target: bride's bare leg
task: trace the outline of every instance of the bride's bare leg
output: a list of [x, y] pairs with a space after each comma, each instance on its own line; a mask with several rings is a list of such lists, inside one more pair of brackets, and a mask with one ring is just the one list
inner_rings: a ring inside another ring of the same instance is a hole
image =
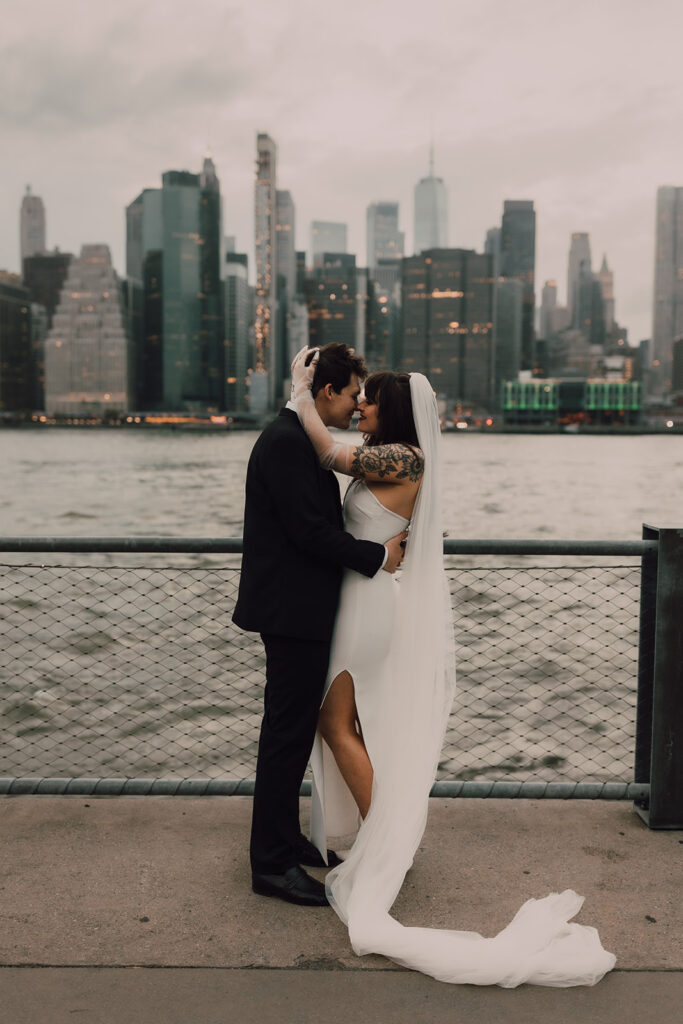
[[320, 712], [318, 726], [322, 736], [332, 751], [340, 771], [358, 806], [361, 816], [365, 818], [370, 806], [373, 775], [373, 769], [357, 725], [358, 719], [352, 676], [344, 670], [334, 680], [326, 696]]

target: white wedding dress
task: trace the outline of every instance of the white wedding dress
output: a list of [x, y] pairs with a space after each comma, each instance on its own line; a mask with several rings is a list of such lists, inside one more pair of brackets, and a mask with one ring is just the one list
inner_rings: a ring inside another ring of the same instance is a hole
[[[326, 689], [341, 671], [347, 670], [353, 679], [358, 715], [374, 775], [371, 807], [363, 823], [326, 743], [317, 734], [311, 759], [313, 775], [311, 838], [325, 858], [329, 837], [347, 837], [358, 830], [347, 858], [326, 879], [328, 900], [349, 929], [351, 944], [358, 955], [377, 953], [446, 982], [513, 987], [525, 982], [558, 987], [594, 984], [615, 965], [615, 957], [603, 949], [596, 929], [571, 923], [584, 899], [571, 890], [527, 901], [504, 930], [491, 939], [471, 932], [404, 927], [389, 914], [426, 826], [429, 791], [435, 776], [454, 691], [452, 616], [443, 563], [441, 518], [438, 417], [431, 385], [421, 374], [411, 374], [411, 397], [419, 441], [425, 456], [425, 471], [411, 522], [405, 566], [396, 577], [380, 570], [372, 580], [347, 570], [344, 575]], [[408, 525], [406, 520], [384, 507], [363, 481], [353, 481], [348, 488], [344, 505], [345, 528], [357, 538], [383, 542]]]

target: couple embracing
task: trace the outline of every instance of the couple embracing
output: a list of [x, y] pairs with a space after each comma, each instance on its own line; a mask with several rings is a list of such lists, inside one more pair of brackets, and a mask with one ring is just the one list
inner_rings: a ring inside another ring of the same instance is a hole
[[[513, 987], [523, 982], [559, 986], [596, 983], [615, 963], [592, 928], [570, 923], [583, 899], [571, 890], [527, 901], [506, 929], [490, 940], [475, 933], [401, 926], [389, 913], [424, 832], [430, 787], [434, 779], [454, 691], [455, 674], [450, 601], [443, 563], [439, 416], [433, 389], [424, 375], [383, 371], [368, 377], [364, 361], [345, 345], [332, 344], [311, 352], [302, 349], [292, 364], [292, 399], [254, 444], [247, 471], [242, 570], [234, 621], [240, 628], [261, 633], [266, 653], [266, 683], [254, 797], [250, 851], [253, 892], [308, 906], [331, 905], [348, 928], [351, 944], [358, 955], [373, 952], [447, 982]], [[309, 758], [312, 768], [311, 839], [302, 836], [299, 821], [299, 789]], [[363, 442], [349, 445], [332, 436], [329, 427], [347, 430], [357, 410]], [[324, 885], [304, 870], [306, 866], [331, 867]], [[351, 847], [342, 859], [327, 846], [332, 835]], [[351, 478], [342, 509], [336, 472]]]

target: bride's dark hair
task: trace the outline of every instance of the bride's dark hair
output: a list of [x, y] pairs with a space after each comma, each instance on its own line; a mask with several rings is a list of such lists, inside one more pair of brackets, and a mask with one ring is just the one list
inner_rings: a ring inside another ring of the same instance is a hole
[[410, 374], [401, 372], [379, 371], [370, 375], [365, 382], [364, 389], [366, 400], [372, 404], [377, 403], [378, 407], [377, 412], [378, 428], [376, 434], [366, 435], [365, 443], [372, 446], [393, 443], [404, 443], [414, 447], [419, 447], [413, 415], [410, 387]]

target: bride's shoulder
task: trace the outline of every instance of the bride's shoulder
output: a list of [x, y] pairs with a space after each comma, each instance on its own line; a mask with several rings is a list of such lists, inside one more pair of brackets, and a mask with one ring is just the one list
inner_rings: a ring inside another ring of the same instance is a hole
[[365, 445], [354, 450], [351, 466], [351, 475], [365, 479], [399, 483], [404, 481], [417, 482], [423, 476], [425, 459], [422, 450], [416, 446], [400, 442], [378, 445]]

